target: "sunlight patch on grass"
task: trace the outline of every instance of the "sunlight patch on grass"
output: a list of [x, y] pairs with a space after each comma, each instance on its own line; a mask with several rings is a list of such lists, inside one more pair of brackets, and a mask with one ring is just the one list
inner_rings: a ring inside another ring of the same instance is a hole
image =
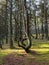
[[49, 52], [49, 49], [32, 49], [30, 50], [37, 51], [39, 53], [43, 54]]
[[[11, 49], [8, 49], [4, 50], [0, 50], [0, 55], [7, 55], [11, 53], [16, 52], [18, 54], [24, 54], [25, 52], [22, 48], [22, 50]], [[32, 49], [30, 50], [35, 51], [42, 54], [45, 53], [49, 52], [49, 49], [41, 49], [37, 48], [39, 49], [34, 48], [36, 49]]]
[[1, 53], [13, 53], [11, 52], [21, 53], [26, 52], [24, 50], [20, 50], [12, 49], [8, 49], [4, 50], [1, 50]]
[[45, 47], [49, 48], [49, 44], [41, 44], [40, 47], [44, 47], [47, 48]]

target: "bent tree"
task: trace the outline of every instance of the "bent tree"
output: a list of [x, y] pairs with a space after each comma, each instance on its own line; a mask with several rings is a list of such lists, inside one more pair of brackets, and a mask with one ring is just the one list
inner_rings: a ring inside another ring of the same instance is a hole
[[[31, 13], [29, 13], [30, 11], [30, 6], [29, 7], [29, 9], [28, 9], [26, 4], [26, 0], [19, 0], [17, 1], [18, 3], [18, 14], [17, 14], [19, 17], [18, 22], [19, 22], [17, 26], [18, 26], [18, 31], [17, 29], [18, 33], [18, 37], [17, 35], [18, 39], [18, 45], [23, 48], [26, 52], [29, 52], [29, 48], [31, 47], [31, 39], [30, 28], [30, 24], [31, 16], [30, 18]], [[29, 3], [29, 5], [30, 5], [30, 4], [31, 0]], [[22, 7], [22, 5], [23, 5], [23, 6]]]

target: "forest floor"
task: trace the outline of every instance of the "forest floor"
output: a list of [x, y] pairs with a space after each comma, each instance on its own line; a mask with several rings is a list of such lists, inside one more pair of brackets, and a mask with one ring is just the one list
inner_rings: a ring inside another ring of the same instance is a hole
[[47, 40], [34, 40], [32, 46], [30, 50], [34, 52], [32, 53], [27, 53], [22, 49], [18, 48], [20, 49], [5, 49], [1, 50], [0, 48], [0, 65], [49, 65], [49, 41]]

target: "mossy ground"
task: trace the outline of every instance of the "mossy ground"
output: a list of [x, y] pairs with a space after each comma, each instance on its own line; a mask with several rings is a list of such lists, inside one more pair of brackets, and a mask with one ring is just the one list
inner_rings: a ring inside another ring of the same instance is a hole
[[[27, 62], [32, 61], [32, 59], [35, 59], [37, 62], [47, 62], [49, 64], [49, 41], [48, 40], [33, 40], [32, 47], [29, 49], [38, 53], [39, 55], [36, 54], [34, 55], [33, 53], [31, 54], [27, 54], [22, 48], [19, 48], [18, 46], [16, 46], [17, 44], [15, 45], [16, 49], [9, 49], [9, 48], [8, 49], [2, 49], [2, 50], [0, 49], [0, 63], [4, 62], [2, 60], [2, 58], [8, 55], [13, 53], [16, 53], [17, 56], [23, 56], [25, 53], [27, 57], [27, 59], [30, 59]], [[5, 46], [3, 46], [5, 48]], [[8, 47], [6, 46], [6, 47]]]

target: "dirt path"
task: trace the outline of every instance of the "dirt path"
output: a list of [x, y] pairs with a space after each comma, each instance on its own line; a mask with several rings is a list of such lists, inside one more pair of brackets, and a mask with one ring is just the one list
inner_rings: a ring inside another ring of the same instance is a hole
[[0, 64], [1, 65], [49, 65], [47, 62], [43, 61], [44, 62], [39, 62], [35, 61], [34, 57], [33, 59], [31, 59], [25, 54], [24, 54], [20, 56], [21, 55], [16, 55], [16, 53], [11, 53], [13, 54], [8, 54], [10, 55], [6, 56], [2, 59], [4, 61], [2, 62], [4, 63]]

